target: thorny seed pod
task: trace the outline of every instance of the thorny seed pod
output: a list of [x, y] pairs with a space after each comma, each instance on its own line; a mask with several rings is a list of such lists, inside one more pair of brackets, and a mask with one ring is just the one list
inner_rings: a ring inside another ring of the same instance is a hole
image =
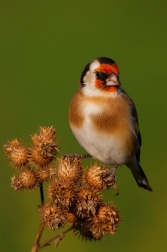
[[97, 217], [99, 221], [101, 224], [101, 228], [102, 228], [104, 232], [112, 234], [114, 234], [116, 230], [117, 225], [121, 222], [121, 220], [118, 212], [113, 205], [106, 205], [108, 204], [101, 206], [100, 207], [98, 211]]
[[105, 234], [105, 233], [101, 225], [101, 223], [97, 217], [98, 216], [93, 216], [91, 219], [90, 223], [89, 230], [91, 234], [91, 236], [90, 234], [91, 239], [98, 240], [102, 239]]
[[77, 220], [74, 224], [74, 232], [73, 230], [74, 235], [78, 235], [79, 238], [82, 237], [82, 239], [88, 240], [92, 241], [90, 240], [94, 239], [91, 233], [90, 229], [91, 225], [91, 221], [90, 221], [87, 219], [77, 219]]
[[115, 177], [109, 175], [109, 177], [107, 174], [109, 170], [108, 168], [100, 166], [98, 166], [95, 164], [85, 172], [85, 180], [88, 185], [92, 188], [98, 191], [102, 190], [106, 190], [107, 189], [115, 184]]
[[30, 149], [31, 154], [30, 157], [30, 161], [41, 167], [45, 167], [49, 165], [53, 160], [58, 150], [55, 140], [56, 131], [55, 130], [53, 127], [42, 127], [41, 126], [39, 135], [35, 134], [31, 137], [32, 140], [34, 144]]
[[57, 205], [55, 206], [59, 206], [63, 208], [68, 209], [72, 206], [76, 199], [76, 193], [74, 184], [69, 183], [66, 181], [60, 180], [62, 181], [56, 180], [58, 181], [54, 180], [48, 187], [48, 192], [49, 198]]
[[81, 163], [81, 159], [77, 158], [72, 159], [69, 157], [64, 158], [58, 159], [59, 163], [58, 170], [58, 176], [59, 180], [69, 181], [67, 182], [72, 183], [73, 183], [78, 181], [81, 177], [82, 172]]
[[39, 142], [46, 142], [55, 143], [56, 130], [53, 127], [53, 126], [48, 127], [44, 126], [45, 127], [40, 127], [40, 131], [38, 135], [36, 134], [35, 133], [33, 137], [32, 135], [32, 140], [34, 144], [34, 145], [38, 145]]
[[66, 211], [62, 211], [59, 207], [57, 207], [53, 204], [45, 204], [40, 207], [39, 210], [40, 211], [42, 220], [44, 223], [46, 225], [51, 229], [61, 228], [67, 220], [67, 215]]
[[28, 161], [28, 151], [26, 147], [24, 146], [23, 145], [19, 140], [16, 139], [9, 142], [5, 145], [4, 146], [5, 152], [7, 156], [15, 167], [18, 168], [19, 168], [26, 165]]
[[95, 192], [92, 190], [85, 188], [80, 188], [77, 194], [76, 201], [76, 210], [75, 212], [77, 216], [83, 218], [87, 217], [87, 218], [91, 216], [96, 214], [97, 209], [100, 205], [102, 201], [100, 196]]
[[38, 186], [38, 181], [37, 177], [36, 172], [35, 173], [32, 169], [28, 168], [30, 169], [27, 169], [23, 171], [17, 176], [13, 176], [11, 179], [11, 186], [15, 189], [13, 190], [27, 189], [31, 189], [35, 187], [37, 184]]

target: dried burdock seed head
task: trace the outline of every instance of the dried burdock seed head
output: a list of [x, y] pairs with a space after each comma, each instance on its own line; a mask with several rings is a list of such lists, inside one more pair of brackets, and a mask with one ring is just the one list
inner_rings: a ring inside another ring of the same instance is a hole
[[105, 234], [105, 233], [101, 225], [101, 223], [97, 217], [95, 216], [94, 215], [91, 219], [89, 228], [91, 235], [92, 239], [97, 240], [98, 240], [102, 239]]
[[96, 214], [96, 212], [102, 201], [100, 196], [95, 192], [92, 190], [86, 188], [82, 188], [78, 191], [76, 201], [76, 207], [75, 214], [79, 217], [83, 218], [87, 217], [87, 218], [91, 216]]
[[101, 225], [102, 230], [106, 233], [114, 234], [116, 230], [116, 228], [121, 221], [118, 210], [112, 205], [102, 205], [104, 206], [100, 206], [100, 207], [97, 214], [97, 218], [99, 222]]
[[103, 190], [107, 189], [110, 185], [110, 183], [106, 182], [104, 178], [103, 179], [103, 175], [109, 170], [106, 167], [98, 166], [96, 164], [94, 165], [86, 171], [85, 176], [86, 183], [91, 187], [95, 189], [97, 189], [97, 191]]
[[15, 190], [26, 189], [24, 190], [28, 189], [31, 189], [35, 187], [37, 184], [38, 186], [38, 181], [37, 176], [35, 171], [34, 173], [34, 171], [30, 169], [27, 169], [23, 171], [17, 176], [13, 176], [11, 179], [11, 185], [14, 189]]
[[53, 160], [54, 159], [56, 154], [58, 151], [57, 144], [55, 140], [56, 131], [55, 130], [53, 127], [42, 127], [40, 128], [40, 132], [37, 136], [37, 134], [34, 134], [31, 138], [33, 142], [34, 145], [30, 148], [30, 161], [41, 167], [45, 167], [49, 165]]
[[73, 205], [76, 199], [76, 193], [74, 184], [69, 184], [65, 181], [60, 180], [62, 181], [57, 180], [59, 181], [53, 181], [48, 187], [48, 194], [50, 199], [54, 202], [56, 206], [59, 206], [63, 208], [68, 209]]
[[81, 163], [81, 159], [80, 159], [76, 157], [73, 159], [69, 158], [71, 157], [65, 157], [67, 158], [58, 159], [59, 164], [58, 167], [58, 176], [59, 180], [69, 181], [67, 182], [72, 183], [74, 183], [78, 181], [81, 177], [82, 173]]
[[78, 219], [74, 224], [74, 232], [73, 230], [74, 235], [78, 235], [79, 239], [81, 237], [83, 239], [92, 241], [90, 240], [94, 239], [90, 230], [91, 226], [91, 221], [87, 220], [89, 219], [81, 220], [83, 219]]
[[97, 164], [95, 164], [85, 172], [85, 176], [84, 176], [86, 184], [93, 188], [94, 189], [98, 191], [103, 190], [105, 190], [111, 186], [113, 186], [115, 183], [115, 177], [113, 178], [112, 176], [108, 175], [107, 176], [109, 170], [108, 168], [101, 166], [97, 166]]
[[39, 209], [43, 223], [49, 227], [50, 229], [54, 229], [61, 228], [67, 220], [67, 214], [64, 210], [63, 212], [59, 207], [57, 207], [53, 204], [44, 204], [46, 205], [42, 205]]
[[19, 168], [26, 165], [28, 161], [28, 152], [27, 148], [18, 140], [16, 139], [9, 142], [5, 145], [4, 144], [4, 149], [7, 156], [15, 167], [18, 168]]
[[44, 126], [45, 127], [40, 127], [40, 131], [38, 135], [36, 134], [35, 133], [33, 137], [32, 135], [32, 140], [35, 146], [36, 145], [37, 145], [42, 142], [44, 143], [48, 142], [51, 143], [55, 143], [56, 131], [53, 127], [53, 126], [48, 127]]

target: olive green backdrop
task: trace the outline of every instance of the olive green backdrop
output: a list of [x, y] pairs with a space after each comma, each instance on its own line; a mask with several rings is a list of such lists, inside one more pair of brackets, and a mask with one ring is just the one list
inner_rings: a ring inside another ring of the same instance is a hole
[[[40, 202], [38, 191], [26, 193], [14, 191], [10, 186], [10, 178], [14, 173], [14, 169], [10, 168], [3, 152], [3, 144], [16, 137], [30, 143], [30, 135], [37, 131], [40, 126], [48, 126], [52, 125], [58, 129], [61, 150], [60, 155], [71, 152], [85, 153], [75, 139], [70, 130], [68, 123], [68, 109], [69, 103], [77, 87], [78, 78], [85, 65], [96, 57], [105, 56], [113, 58], [119, 66], [122, 85], [135, 102], [138, 110], [143, 143], [141, 157], [141, 163], [153, 188], [153, 193], [138, 188], [128, 169], [124, 167], [119, 168], [117, 175], [117, 181], [120, 191], [119, 197], [114, 197], [114, 190], [110, 189], [105, 195], [106, 200], [114, 200], [121, 212], [122, 222], [115, 235], [106, 237], [99, 242], [83, 242], [69, 233], [57, 249], [61, 252], [70, 251], [97, 251], [131, 252], [150, 251], [155, 252], [167, 251], [167, 128], [167, 2], [154, 0], [104, 1], [87, 0], [83, 1], [47, 0], [0, 0], [0, 7], [0, 104], [0, 144], [1, 148], [0, 159], [0, 252], [15, 251], [19, 252], [30, 251], [39, 222], [39, 217], [37, 206]], [[57, 233], [46, 229], [43, 240]], [[42, 250], [48, 252], [54, 251], [53, 245]], [[87, 163], [92, 161], [87, 159]]]

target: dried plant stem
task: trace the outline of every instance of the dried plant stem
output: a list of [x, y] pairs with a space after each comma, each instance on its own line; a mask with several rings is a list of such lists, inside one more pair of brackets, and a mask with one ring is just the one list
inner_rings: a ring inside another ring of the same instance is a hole
[[[46, 225], [42, 222], [41, 222], [37, 232], [33, 247], [32, 246], [31, 252], [35, 252], [39, 250], [40, 242], [41, 237], [45, 226]], [[39, 190], [40, 188], [40, 193], [41, 205], [44, 204], [44, 194], [43, 187], [43, 183], [40, 183]]]
[[33, 247], [32, 246], [31, 252], [37, 252], [39, 250], [40, 244], [39, 245], [40, 239], [41, 238], [45, 225], [45, 224], [41, 222], [37, 232]]
[[73, 229], [73, 226], [72, 226], [63, 232], [58, 234], [54, 236], [49, 239], [48, 239], [40, 245], [40, 239], [42, 235], [45, 225], [41, 222], [41, 223], [38, 229], [37, 234], [35, 239], [34, 244], [30, 252], [36, 252], [43, 248], [44, 247], [50, 244], [50, 242], [54, 241], [55, 239], [55, 246], [57, 247], [60, 240], [62, 240], [62, 239], [65, 235], [65, 234]]
[[[48, 239], [38, 247], [38, 251], [39, 250], [46, 246], [50, 244], [50, 242], [54, 241], [55, 239], [55, 244], [57, 248], [59, 242], [65, 235], [65, 234], [73, 229], [73, 226], [72, 226], [66, 230], [65, 231], [54, 236], [49, 239]], [[32, 251], [30, 252], [34, 252], [36, 251]]]
[[40, 183], [40, 188], [39, 186], [40, 190], [40, 195], [41, 201], [41, 205], [44, 204], [44, 194], [43, 187], [43, 183]]

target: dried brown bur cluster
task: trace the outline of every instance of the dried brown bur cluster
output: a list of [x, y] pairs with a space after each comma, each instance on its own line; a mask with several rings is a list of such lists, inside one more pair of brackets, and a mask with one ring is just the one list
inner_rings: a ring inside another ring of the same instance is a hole
[[56, 167], [52, 165], [52, 161], [56, 158], [55, 157], [58, 151], [57, 145], [55, 137], [56, 137], [56, 130], [52, 127], [41, 127], [39, 134], [35, 134], [31, 137], [32, 141], [32, 145], [29, 147], [25, 146], [22, 141], [15, 139], [5, 145], [4, 146], [5, 152], [12, 166], [17, 170], [18, 174], [11, 178], [12, 182], [12, 187], [16, 190], [25, 189], [31, 189], [39, 186], [42, 182], [50, 180], [55, 173], [56, 172], [55, 168]]
[[45, 181], [49, 182], [48, 184], [47, 191], [49, 202], [41, 205], [39, 209], [43, 223], [51, 229], [55, 229], [63, 227], [67, 223], [71, 223], [74, 234], [78, 234], [84, 238], [91, 240], [100, 240], [105, 234], [114, 234], [120, 221], [119, 213], [113, 203], [106, 203], [102, 197], [102, 192], [112, 186], [116, 188], [115, 179], [106, 167], [95, 164], [89, 168], [82, 168], [82, 156], [76, 155], [67, 155], [60, 159], [55, 157], [58, 151], [56, 136], [56, 130], [52, 127], [41, 127], [39, 134], [35, 134], [31, 137], [32, 141], [32, 145], [30, 147], [26, 147], [22, 142], [16, 139], [8, 143], [4, 146], [6, 154], [13, 166], [17, 168], [18, 174], [12, 177], [12, 187], [16, 190], [26, 190], [38, 187]]

